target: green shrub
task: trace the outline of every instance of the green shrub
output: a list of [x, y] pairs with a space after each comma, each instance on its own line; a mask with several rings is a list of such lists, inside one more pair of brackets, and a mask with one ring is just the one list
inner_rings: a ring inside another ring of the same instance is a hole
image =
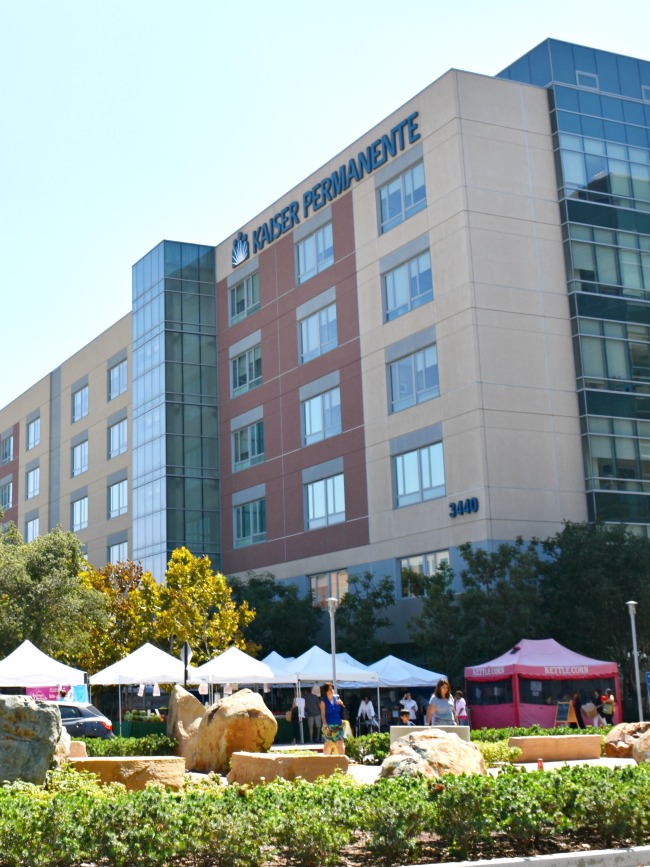
[[359, 737], [347, 739], [345, 743], [346, 747], [346, 753], [351, 760], [364, 764], [375, 765], [380, 765], [388, 754], [390, 746], [390, 737], [389, 733], [379, 733], [375, 732], [367, 735], [363, 735]]
[[162, 755], [174, 755], [177, 744], [176, 740], [161, 734], [151, 734], [140, 738], [126, 737], [117, 737], [109, 739], [91, 738], [80, 738], [86, 745], [88, 756], [97, 757], [153, 756]]
[[480, 751], [487, 767], [494, 767], [503, 764], [515, 762], [517, 758], [522, 752], [520, 748], [514, 747], [509, 747], [506, 741], [490, 742], [486, 742], [474, 741], [474, 744]]

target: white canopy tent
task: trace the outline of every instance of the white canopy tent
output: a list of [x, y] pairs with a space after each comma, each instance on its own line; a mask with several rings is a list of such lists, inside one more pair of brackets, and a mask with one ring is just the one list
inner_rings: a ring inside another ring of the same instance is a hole
[[228, 683], [249, 684], [296, 683], [296, 676], [279, 668], [275, 671], [269, 664], [256, 659], [235, 647], [231, 647], [208, 662], [196, 669], [196, 679], [200, 682], [206, 682], [212, 684]]
[[[285, 670], [295, 674], [299, 682], [331, 681], [333, 677], [332, 654], [327, 652], [316, 646], [313, 647], [294, 660], [288, 663]], [[347, 654], [337, 653], [335, 658], [336, 666], [336, 683], [347, 684], [360, 681], [367, 683], [378, 684], [379, 678], [376, 672], [358, 662]]]
[[[183, 662], [149, 643], [146, 643], [126, 657], [91, 676], [90, 681], [91, 685], [122, 685], [168, 683], [185, 683], [185, 670]], [[187, 673], [187, 681], [197, 682], [195, 668], [188, 666]], [[121, 707], [121, 687], [118, 694], [120, 729], [122, 716]]]
[[[389, 655], [368, 667], [379, 674], [379, 686], [388, 688], [393, 687], [434, 687], [440, 678], [444, 679], [445, 675], [431, 671], [409, 663], [394, 656]], [[353, 685], [359, 687], [370, 686], [369, 681], [360, 681]]]
[[0, 662], [0, 687], [42, 687], [62, 685], [78, 686], [85, 684], [85, 673], [55, 660], [40, 650], [27, 639], [22, 644]]

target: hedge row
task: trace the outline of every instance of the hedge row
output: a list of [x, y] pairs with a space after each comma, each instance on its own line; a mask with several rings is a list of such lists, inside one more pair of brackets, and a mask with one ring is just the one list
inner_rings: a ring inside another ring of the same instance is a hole
[[94, 777], [65, 769], [52, 773], [45, 788], [19, 783], [0, 787], [0, 866], [5, 867], [70, 867], [90, 862], [119, 867], [206, 864], [228, 867], [261, 867], [273, 862], [318, 867], [337, 864], [345, 857], [348, 863], [394, 864], [427, 860], [461, 859], [574, 848], [586, 841], [592, 849], [650, 843], [650, 768], [643, 766], [613, 769], [591, 766], [568, 767], [553, 773], [506, 771], [496, 776], [449, 776], [431, 782], [420, 778], [381, 780], [372, 786], [361, 786], [342, 774], [314, 784], [278, 781], [255, 787], [224, 786], [209, 778], [178, 793], [153, 786], [142, 792], [127, 793], [120, 785], [100, 787]]

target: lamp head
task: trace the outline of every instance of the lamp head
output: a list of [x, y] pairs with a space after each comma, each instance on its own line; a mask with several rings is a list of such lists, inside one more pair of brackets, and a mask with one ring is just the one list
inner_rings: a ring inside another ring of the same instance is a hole
[[630, 613], [630, 614], [635, 615], [636, 613], [637, 602], [631, 600], [626, 602], [626, 604]]
[[338, 599], [335, 597], [330, 597], [326, 599], [328, 610], [331, 615], [335, 614], [336, 610], [338, 606]]

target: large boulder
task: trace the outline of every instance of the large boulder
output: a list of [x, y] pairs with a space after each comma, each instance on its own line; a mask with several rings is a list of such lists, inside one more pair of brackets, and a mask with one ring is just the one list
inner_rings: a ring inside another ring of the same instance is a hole
[[641, 763], [650, 762], [650, 730], [645, 730], [638, 738], [634, 740], [632, 747], [632, 755], [637, 763]]
[[26, 696], [0, 696], [0, 782], [20, 780], [40, 785], [44, 783], [46, 774], [52, 762], [56, 747], [61, 738], [62, 725], [59, 710], [55, 706], [37, 702]]
[[482, 755], [476, 746], [461, 739], [456, 734], [432, 729], [407, 735], [398, 739], [391, 745], [389, 753], [381, 767], [381, 777], [424, 775], [429, 778], [435, 778], [450, 773], [457, 775], [466, 774], [488, 774]]
[[191, 770], [206, 772], [214, 771], [221, 774], [228, 773], [231, 754], [238, 751], [251, 752], [265, 752], [269, 750], [277, 732], [277, 722], [259, 694], [247, 689], [242, 689], [231, 696], [224, 698], [208, 709], [199, 726], [195, 758]]
[[71, 752], [71, 746], [72, 742], [71, 737], [66, 728], [62, 724], [61, 734], [60, 738], [56, 746], [53, 758], [53, 762], [58, 766], [60, 766], [69, 760]]
[[185, 759], [186, 768], [191, 769], [194, 764], [197, 747], [199, 726], [206, 713], [206, 708], [199, 700], [180, 685], [175, 685], [170, 697], [167, 721], [167, 736], [176, 739], [178, 745], [176, 750], [177, 754]]
[[636, 741], [650, 729], [650, 722], [637, 722], [635, 723], [621, 723], [610, 730], [605, 737], [605, 754], [608, 757], [619, 758], [631, 758], [633, 755], [633, 748]]

